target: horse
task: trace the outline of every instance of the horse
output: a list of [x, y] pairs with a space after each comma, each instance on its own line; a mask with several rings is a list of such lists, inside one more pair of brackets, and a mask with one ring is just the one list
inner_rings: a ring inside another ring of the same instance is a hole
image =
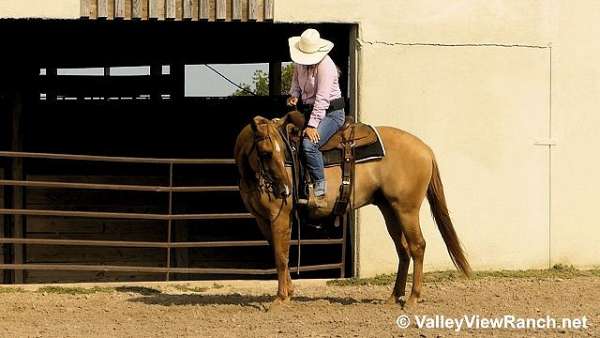
[[[385, 303], [412, 307], [420, 300], [423, 280], [423, 261], [426, 244], [420, 228], [419, 212], [424, 198], [428, 199], [432, 215], [444, 241], [451, 259], [457, 269], [467, 277], [471, 276], [471, 268], [450, 218], [439, 171], [433, 151], [421, 140], [408, 132], [389, 126], [376, 127], [386, 150], [385, 156], [379, 160], [356, 164], [351, 208], [357, 209], [370, 204], [375, 204], [383, 215], [387, 230], [394, 243], [398, 259], [397, 275], [392, 293]], [[255, 217], [261, 232], [273, 248], [278, 280], [278, 292], [273, 304], [288, 303], [294, 291], [288, 265], [294, 202], [291, 192], [293, 188], [291, 168], [285, 166], [286, 137], [299, 140], [304, 123], [300, 112], [293, 111], [280, 118], [268, 119], [258, 115], [240, 131], [236, 141], [234, 153], [240, 176], [239, 189], [245, 207]], [[326, 213], [331, 212], [339, 192], [341, 180], [341, 168], [337, 166], [324, 169], [328, 184]], [[413, 278], [412, 287], [408, 301], [404, 298], [409, 266], [411, 257], [413, 262]]]

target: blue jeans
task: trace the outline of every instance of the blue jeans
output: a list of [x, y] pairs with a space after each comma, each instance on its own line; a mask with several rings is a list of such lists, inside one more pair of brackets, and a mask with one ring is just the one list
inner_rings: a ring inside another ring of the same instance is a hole
[[315, 183], [315, 194], [318, 195], [319, 186], [323, 187], [325, 179], [324, 172], [324, 164], [322, 154], [319, 148], [327, 142], [342, 126], [345, 120], [345, 113], [343, 109], [339, 109], [328, 113], [321, 121], [317, 128], [318, 133], [320, 137], [320, 141], [316, 144], [312, 142], [307, 138], [303, 138], [303, 144], [304, 154], [306, 162], [306, 166], [311, 176]]

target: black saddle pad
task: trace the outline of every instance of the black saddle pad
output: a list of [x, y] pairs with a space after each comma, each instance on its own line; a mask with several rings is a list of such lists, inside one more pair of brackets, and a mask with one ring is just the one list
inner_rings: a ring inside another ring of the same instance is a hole
[[[355, 162], [360, 163], [375, 160], [379, 160], [385, 156], [385, 150], [379, 134], [375, 127], [369, 126], [370, 128], [374, 130], [377, 136], [377, 141], [373, 144], [364, 146], [356, 147], [354, 151], [355, 153]], [[341, 165], [343, 158], [342, 150], [338, 149], [333, 149], [322, 153], [325, 167]]]

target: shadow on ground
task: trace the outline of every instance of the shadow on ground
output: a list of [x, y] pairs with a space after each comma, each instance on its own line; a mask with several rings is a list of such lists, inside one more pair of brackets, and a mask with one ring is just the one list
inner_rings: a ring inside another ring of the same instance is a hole
[[[142, 303], [150, 305], [174, 306], [195, 305], [205, 306], [216, 305], [236, 305], [255, 308], [261, 310], [265, 309], [264, 304], [269, 304], [275, 300], [275, 296], [263, 295], [243, 295], [236, 293], [232, 294], [207, 295], [185, 294], [172, 295], [168, 294], [154, 294], [143, 297], [131, 298], [127, 301]], [[362, 299], [358, 300], [350, 297], [313, 297], [300, 296], [291, 298], [291, 304], [298, 303], [305, 303], [319, 301], [325, 301], [336, 304], [347, 305], [362, 303], [381, 303], [382, 301], [378, 299]]]

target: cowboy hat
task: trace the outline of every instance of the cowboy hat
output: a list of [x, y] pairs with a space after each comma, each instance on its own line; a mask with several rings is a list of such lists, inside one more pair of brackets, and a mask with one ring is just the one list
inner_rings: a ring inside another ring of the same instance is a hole
[[313, 65], [318, 63], [333, 49], [334, 45], [332, 42], [321, 38], [319, 32], [315, 29], [307, 29], [299, 36], [290, 37], [289, 39], [290, 55], [292, 60], [296, 63], [304, 65]]

